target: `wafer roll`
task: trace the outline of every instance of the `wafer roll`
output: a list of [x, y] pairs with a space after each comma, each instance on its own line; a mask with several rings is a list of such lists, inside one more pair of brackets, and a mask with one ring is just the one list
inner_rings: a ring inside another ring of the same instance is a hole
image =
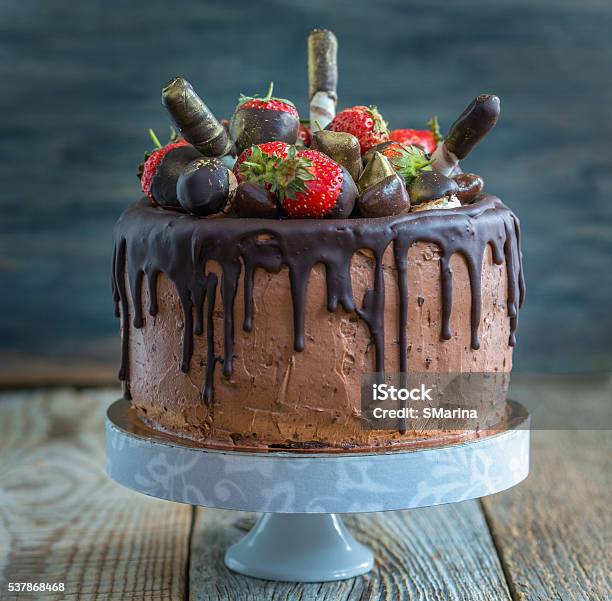
[[162, 102], [184, 138], [202, 154], [211, 157], [221, 157], [229, 153], [232, 145], [225, 129], [194, 90], [190, 83], [181, 77], [176, 77], [165, 86], [162, 91]]
[[337, 101], [337, 40], [332, 31], [320, 29], [316, 29], [310, 32], [307, 42], [308, 52], [308, 67], [310, 114], [310, 128], [313, 133], [326, 126], [334, 118]]

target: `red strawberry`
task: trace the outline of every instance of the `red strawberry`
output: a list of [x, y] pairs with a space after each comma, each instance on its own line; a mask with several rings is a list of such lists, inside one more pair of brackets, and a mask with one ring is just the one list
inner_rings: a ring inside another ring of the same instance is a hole
[[[183, 139], [179, 139], [162, 146], [152, 130], [148, 130], [157, 148], [149, 154], [145, 155], [145, 161], [139, 172], [142, 190], [147, 197], [153, 201], [155, 200], [151, 191], [152, 182], [160, 164], [165, 156], [174, 149], [183, 146], [189, 146], [189, 143]], [[172, 135], [171, 140], [177, 138]]]
[[249, 181], [257, 183], [263, 183], [269, 189], [271, 185], [269, 176], [271, 171], [275, 166], [278, 158], [282, 159], [287, 158], [290, 146], [284, 142], [278, 141], [274, 141], [252, 146], [240, 154], [233, 168], [234, 173], [239, 184], [243, 181]]
[[309, 129], [304, 122], [300, 122], [298, 136], [298, 141], [302, 143], [305, 147], [310, 147], [312, 138], [311, 133]]
[[345, 109], [337, 114], [327, 127], [329, 130], [349, 133], [357, 137], [360, 143], [362, 156], [364, 154], [374, 146], [389, 139], [389, 132], [386, 123], [380, 114], [374, 106], [356, 106], [351, 108]]
[[389, 137], [391, 140], [399, 142], [407, 146], [416, 145], [421, 146], [426, 153], [430, 154], [434, 151], [437, 144], [434, 133], [429, 130], [403, 129], [397, 129], [390, 132]]
[[296, 108], [290, 101], [272, 97], [273, 86], [271, 82], [267, 95], [263, 98], [241, 96], [229, 124], [230, 135], [235, 144], [237, 151], [241, 152], [251, 146], [273, 141], [283, 141], [293, 145], [297, 142], [299, 127], [299, 116]]
[[286, 159], [282, 159], [274, 170], [272, 191], [276, 193], [287, 215], [293, 218], [320, 218], [331, 212], [340, 198], [343, 188], [344, 178], [351, 178], [338, 164], [326, 155], [315, 150], [298, 151], [292, 146]]

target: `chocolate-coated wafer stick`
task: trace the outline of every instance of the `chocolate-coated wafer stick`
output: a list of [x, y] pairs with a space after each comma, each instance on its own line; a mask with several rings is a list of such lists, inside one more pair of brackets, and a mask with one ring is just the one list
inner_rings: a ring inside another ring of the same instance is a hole
[[308, 67], [310, 114], [310, 128], [312, 132], [325, 128], [330, 121], [334, 118], [337, 101], [337, 38], [330, 30], [316, 29], [310, 32], [307, 42], [308, 54]]
[[479, 141], [483, 139], [496, 123], [500, 113], [500, 100], [496, 95], [481, 94], [475, 98], [451, 126], [448, 134], [442, 143], [438, 145], [432, 156], [432, 166], [434, 171], [449, 175], [458, 167], [459, 160], [465, 158]]
[[231, 150], [231, 143], [224, 128], [215, 117], [210, 110], [194, 90], [190, 83], [181, 77], [176, 77], [165, 86], [162, 91], [162, 102], [180, 131], [183, 137], [205, 156], [214, 157], [220, 157], [226, 155]]

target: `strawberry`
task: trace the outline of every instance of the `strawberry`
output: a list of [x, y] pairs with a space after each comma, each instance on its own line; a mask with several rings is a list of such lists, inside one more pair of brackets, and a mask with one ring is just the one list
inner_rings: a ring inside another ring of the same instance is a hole
[[410, 183], [415, 176], [422, 170], [431, 170], [431, 161], [419, 145], [406, 145], [402, 143], [394, 141], [388, 141], [378, 145], [365, 155], [364, 159], [367, 164], [374, 152], [379, 152], [388, 158], [397, 172], [401, 175], [406, 183]]
[[[166, 188], [172, 189], [172, 182], [166, 187], [167, 180], [174, 178], [175, 182], [179, 175], [175, 173], [182, 163], [186, 163], [201, 155], [187, 141], [177, 136], [176, 132], [171, 131], [170, 142], [162, 146], [152, 129], [148, 131], [156, 147], [154, 151], [145, 154], [144, 162], [139, 167], [139, 174], [142, 191], [151, 201], [162, 206], [179, 206], [172, 192], [168, 195]], [[166, 157], [175, 150], [185, 146], [185, 151], [174, 157], [172, 161], [165, 161]]]
[[362, 155], [376, 145], [389, 139], [389, 132], [386, 123], [378, 111], [375, 106], [356, 106], [351, 108], [345, 109], [337, 114], [327, 127], [329, 130], [349, 133], [357, 137], [360, 143]]
[[[346, 171], [338, 164], [326, 155], [316, 150], [306, 150], [298, 152], [296, 148], [292, 146], [286, 159], [281, 159], [274, 170], [271, 191], [276, 193], [287, 215], [292, 218], [320, 218], [330, 213], [337, 203], [342, 205], [343, 211], [348, 216], [352, 209], [357, 194], [354, 183]], [[345, 209], [345, 200], [342, 195], [344, 191], [350, 196], [350, 209]]]
[[303, 122], [301, 121], [299, 126], [298, 137], [298, 144], [300, 141], [302, 145], [306, 147], [310, 147], [312, 139], [310, 130], [307, 126], [308, 122]]
[[233, 170], [238, 182], [248, 181], [256, 183], [263, 183], [268, 189], [271, 187], [270, 178], [270, 173], [274, 168], [278, 158], [282, 159], [287, 158], [290, 146], [284, 142], [278, 141], [274, 141], [252, 146], [240, 154], [233, 168]]
[[273, 141], [283, 141], [290, 144], [295, 144], [298, 138], [299, 125], [300, 125], [298, 112], [293, 104], [288, 100], [272, 97], [273, 86], [271, 82], [267, 95], [263, 98], [241, 96], [229, 124], [230, 135], [235, 144], [237, 151], [241, 152], [251, 146]]
[[426, 153], [430, 154], [435, 150], [436, 142], [433, 132], [429, 130], [403, 129], [397, 129], [391, 131], [389, 136], [391, 140], [402, 143], [407, 146], [416, 145], [420, 146]]

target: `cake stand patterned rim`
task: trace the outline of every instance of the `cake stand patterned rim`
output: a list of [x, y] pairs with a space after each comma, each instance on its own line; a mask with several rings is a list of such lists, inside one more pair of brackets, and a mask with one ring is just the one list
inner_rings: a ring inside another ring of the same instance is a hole
[[529, 427], [529, 416], [525, 407], [516, 401], [507, 400], [506, 418], [503, 423], [496, 424], [478, 432], [444, 432], [439, 438], [435, 437], [424, 438], [393, 444], [386, 447], [330, 448], [288, 448], [250, 447], [238, 444], [232, 449], [227, 446], [214, 444], [204, 444], [194, 440], [177, 436], [170, 432], [150, 426], [138, 416], [129, 400], [119, 399], [107, 408], [107, 419], [111, 421], [116, 428], [123, 430], [126, 434], [145, 440], [154, 440], [159, 444], [163, 444], [187, 447], [204, 452], [229, 453], [233, 455], [257, 455], [294, 458], [298, 457], [325, 458], [347, 456], [369, 456], [422, 451], [448, 446], [468, 444], [484, 438], [501, 435], [508, 431], [517, 428]]
[[144, 436], [131, 433], [125, 423], [115, 423], [118, 414], [127, 415], [128, 401], [120, 400], [109, 408], [106, 421], [107, 473], [112, 479], [129, 488], [154, 497], [206, 507], [274, 513], [354, 513], [416, 508], [477, 498], [510, 488], [527, 477], [529, 470], [529, 417], [523, 405], [509, 400], [512, 415], [518, 416], [512, 428], [463, 443], [436, 447], [361, 454], [298, 454], [287, 452], [252, 453], [214, 450], [177, 443], [161, 437]]

